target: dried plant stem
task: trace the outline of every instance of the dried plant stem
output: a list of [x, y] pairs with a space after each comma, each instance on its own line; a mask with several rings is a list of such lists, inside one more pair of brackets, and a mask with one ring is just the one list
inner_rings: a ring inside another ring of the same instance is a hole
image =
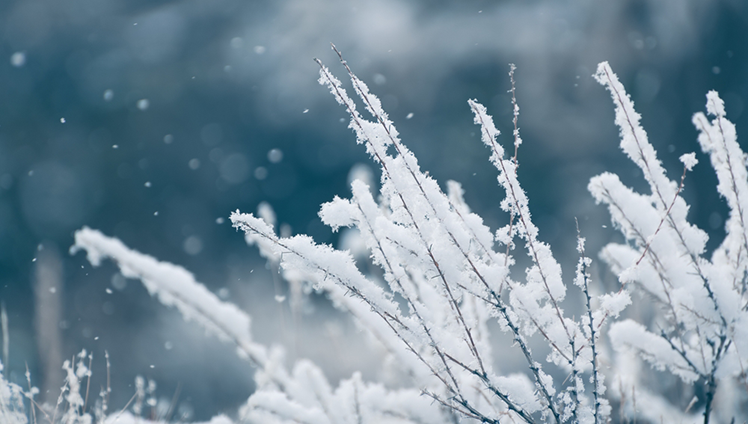
[[521, 139], [519, 133], [518, 120], [519, 112], [519, 108], [516, 97], [516, 87], [514, 75], [517, 68], [513, 62], [510, 66], [509, 77], [510, 77], [511, 87], [510, 91], [512, 95], [513, 119], [513, 123], [514, 127], [513, 131], [514, 141], [514, 155], [511, 160], [514, 162], [515, 166], [519, 166], [518, 159], [518, 148], [521, 143]]
[[[442, 282], [449, 299], [451, 307], [466, 335], [465, 341], [478, 362], [481, 369], [485, 371], [484, 365], [476, 346], [470, 329], [465, 321], [458, 303], [442, 270], [433, 254], [431, 245], [427, 243], [419, 226], [411, 211], [405, 198], [402, 193], [398, 192], [399, 199], [410, 218], [411, 222], [419, 236], [421, 243], [426, 250], [430, 259]], [[357, 84], [357, 79], [343, 59], [341, 54], [333, 44], [333, 48], [339, 56], [341, 61], [346, 68], [353, 81], [357, 91], [368, 105], [373, 114], [389, 136], [398, 153], [402, 154], [401, 147], [391, 133], [381, 116], [375, 113], [370, 101]], [[408, 170], [434, 213], [436, 213], [436, 209], [430, 201], [414, 171], [406, 162]], [[364, 131], [354, 107], [346, 102], [346, 108], [362, 132]], [[377, 160], [382, 166], [384, 173], [392, 179], [385, 160], [386, 154], [375, 153]], [[465, 258], [470, 261], [469, 255], [459, 245], [453, 234], [447, 231], [454, 244], [458, 247]], [[376, 151], [372, 143], [367, 140], [372, 151]], [[326, 70], [319, 60], [316, 60], [324, 72]], [[477, 272], [475, 265], [471, 263], [473, 271]], [[339, 92], [337, 97], [346, 100]]]
[[[524, 228], [525, 240], [530, 250], [533, 261], [538, 268], [540, 275], [545, 287], [546, 292], [550, 299], [555, 310], [556, 314], [566, 333], [567, 337], [571, 337], [557, 302], [550, 289], [547, 278], [547, 274], [543, 269], [539, 259], [537, 249], [535, 245], [535, 237], [531, 233], [530, 225], [528, 225], [529, 217], [526, 218], [522, 212], [517, 194], [514, 188], [514, 184], [508, 183], [509, 189], [507, 194], [511, 197], [514, 208], [514, 212], [518, 217]], [[508, 172], [499, 154], [499, 150], [494, 140], [492, 144], [494, 152], [499, 159], [497, 162], [501, 165], [501, 170], [508, 180], [514, 177], [516, 180], [516, 175]], [[476, 113], [480, 120], [483, 131], [487, 131], [480, 114]], [[493, 140], [489, 133], [488, 138]]]
[[[677, 313], [671, 299], [668, 287], [673, 286], [665, 272], [665, 266], [662, 262], [657, 253], [650, 249], [646, 249], [646, 253], [650, 260], [650, 264], [657, 273], [659, 278], [663, 285], [663, 291], [668, 299], [667, 304], [671, 311], [677, 324], [681, 322], [677, 317]], [[617, 210], [630, 227], [632, 228], [637, 238], [642, 245], [647, 245], [647, 239], [641, 231], [627, 215], [622, 207], [614, 199], [610, 192], [606, 188], [604, 191], [607, 203]], [[607, 319], [607, 313], [601, 321], [600, 326]], [[624, 289], [626, 282], [624, 281], [619, 291]]]
[[105, 414], [108, 409], [108, 405], [109, 399], [111, 392], [111, 366], [108, 352], [109, 351], [105, 350], [106, 370], [106, 382], [107, 386], [105, 395], [102, 401], [102, 409]]
[[678, 188], [673, 198], [668, 207], [665, 215], [661, 219], [655, 231], [650, 238], [646, 243], [645, 247], [640, 257], [634, 264], [638, 266], [644, 258], [649, 250], [652, 242], [657, 235], [660, 231], [662, 225], [666, 219], [666, 217], [670, 216], [673, 207], [676, 201], [684, 186], [684, 183], [687, 171], [687, 167], [684, 167], [683, 171]]
[[89, 363], [88, 370], [86, 374], [87, 381], [86, 386], [83, 409], [82, 408], [82, 413], [86, 412], [89, 393], [90, 389], [91, 371], [91, 370], [93, 354], [92, 351], [89, 355]]
[[[27, 396], [31, 403], [30, 407], [32, 420], [32, 424], [37, 424], [36, 411], [36, 404], [33, 398], [33, 394], [32, 390], [30, 372], [28, 367], [28, 363], [26, 363], [26, 372], [25, 374], [28, 386], [28, 396]], [[4, 303], [3, 305], [3, 311], [4, 309]]]
[[166, 422], [170, 421], [174, 412], [176, 408], [179, 397], [181, 390], [181, 382], [178, 382], [173, 396], [166, 414], [163, 418]]
[[[746, 226], [742, 204], [740, 201], [740, 193], [737, 187], [737, 179], [735, 175], [735, 172], [732, 161], [735, 159], [728, 154], [726, 163], [729, 171], [731, 187], [736, 199], [736, 206], [742, 230], [741, 235], [743, 240], [743, 244], [748, 254], [748, 236], [747, 232], [748, 227]], [[722, 116], [716, 116], [717, 120], [722, 142], [725, 149], [727, 152], [727, 143], [723, 126], [723, 121]]]
[[[601, 396], [599, 392], [599, 374], [597, 362], [597, 335], [592, 313], [591, 300], [591, 296], [589, 290], [589, 281], [586, 262], [584, 261], [585, 251], [582, 245], [580, 250], [580, 254], [582, 258], [580, 262], [582, 269], [580, 270], [583, 280], [583, 292], [585, 297], [586, 309], [589, 321], [588, 325], [590, 333], [590, 346], [592, 353], [591, 363], [592, 367], [594, 408], [594, 423], [597, 424], [601, 422], [600, 411], [601, 402], [600, 400]], [[575, 217], [578, 237], [582, 238], [578, 222]]]

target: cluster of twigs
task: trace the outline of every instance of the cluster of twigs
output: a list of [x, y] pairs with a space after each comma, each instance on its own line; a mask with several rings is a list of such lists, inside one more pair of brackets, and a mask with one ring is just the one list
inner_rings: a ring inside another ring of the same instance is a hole
[[[595, 361], [597, 337], [591, 311], [585, 327], [565, 316], [560, 304], [566, 294], [559, 267], [548, 246], [537, 239], [538, 231], [531, 220], [526, 196], [516, 177], [517, 153], [521, 140], [517, 123], [518, 113], [514, 85], [514, 65], [510, 71], [514, 112], [514, 157], [505, 160], [503, 148], [496, 141], [498, 133], [489, 114], [476, 100], [468, 101], [499, 173], [499, 181], [508, 195], [502, 205], [510, 214], [510, 225], [498, 231], [498, 240], [506, 245], [506, 254], [494, 250], [494, 237], [462, 200], [459, 186], [451, 182], [451, 193], [445, 195], [433, 179], [421, 172], [413, 154], [403, 145], [378, 100], [356, 76], [333, 45], [372, 121], [363, 118], [338, 81], [319, 60], [321, 80], [351, 115], [351, 126], [360, 142], [382, 169], [382, 205], [377, 205], [365, 184], [354, 182], [352, 200], [337, 199], [322, 207], [321, 218], [335, 229], [345, 225], [359, 228], [375, 262], [382, 267], [390, 292], [383, 292], [376, 283], [354, 271], [350, 258], [335, 258], [343, 254], [298, 237], [287, 239], [278, 238], [272, 229], [250, 214], [232, 214], [232, 223], [247, 233], [248, 241], [259, 244], [269, 257], [280, 256], [284, 269], [308, 273], [310, 281], [327, 290], [336, 285], [369, 307], [388, 327], [392, 336], [399, 340], [433, 378], [416, 381], [425, 394], [451, 411], [485, 422], [499, 422], [506, 414], [529, 424], [545, 416], [558, 423], [588, 415], [597, 423], [608, 413]], [[484, 324], [491, 315], [497, 316], [524, 357], [532, 378], [528, 397], [512, 390], [512, 384], [525, 384], [520, 376], [505, 377], [495, 373]], [[538, 332], [552, 348], [552, 360], [574, 374], [570, 401], [562, 393], [531, 352], [526, 338]], [[510, 274], [515, 236], [521, 238], [533, 263], [525, 283], [513, 281]], [[592, 372], [594, 401], [588, 406], [581, 374]], [[401, 310], [388, 294], [396, 294], [404, 299], [408, 311]], [[586, 272], [582, 288], [591, 308]], [[442, 310], [443, 314], [436, 319], [425, 311]]]
[[[219, 336], [234, 343], [241, 354], [258, 366], [257, 389], [240, 412], [240, 420], [252, 423], [316, 423], [380, 422], [402, 423], [507, 422], [602, 423], [612, 421], [610, 399], [618, 399], [620, 419], [709, 423], [713, 416], [739, 418], [744, 400], [734, 400], [732, 409], [716, 410], [715, 401], [736, 398], [735, 382], [747, 383], [743, 366], [748, 350], [746, 279], [748, 256], [748, 172], [732, 126], [716, 93], [709, 92], [707, 110], [716, 118], [710, 123], [702, 113], [695, 116], [703, 152], [709, 153], [721, 184], [717, 187], [731, 209], [726, 239], [710, 260], [703, 258], [706, 234], [686, 221], [688, 207], [681, 196], [686, 174], [696, 163], [694, 153], [681, 156], [685, 168], [679, 183], [667, 179], [628, 96], [607, 63], [600, 64], [595, 78], [612, 93], [622, 149], [643, 172], [653, 194], [641, 195], [624, 186], [616, 175], [607, 173], [593, 178], [588, 188], [597, 201], [608, 205], [614, 224], [623, 232], [628, 244], [609, 244], [601, 254], [621, 279], [620, 290], [593, 296], [583, 237], [577, 225], [579, 259], [574, 282], [582, 296], [583, 311], [570, 318], [564, 310], [567, 287], [549, 245], [541, 242], [517, 174], [520, 138], [513, 64], [510, 69], [514, 155], [507, 158], [491, 116], [477, 100], [468, 101], [506, 196], [500, 206], [510, 215], [508, 224], [492, 233], [464, 202], [460, 185], [450, 180], [445, 193], [435, 180], [421, 170], [414, 155], [403, 143], [380, 103], [333, 46], [351, 81], [352, 87], [371, 118], [364, 118], [340, 81], [318, 60], [321, 81], [351, 116], [349, 128], [383, 171], [378, 199], [363, 181], [353, 181], [351, 199], [337, 198], [321, 207], [320, 218], [336, 231], [342, 227], [356, 227], [373, 263], [382, 268], [383, 278], [362, 273], [351, 253], [315, 243], [309, 236], [280, 237], [271, 223], [253, 215], [233, 212], [230, 220], [269, 261], [280, 266], [286, 279], [310, 284], [348, 312], [383, 345], [408, 380], [406, 389], [388, 390], [380, 384], [364, 382], [358, 372], [333, 389], [315, 364], [300, 360], [291, 371], [284, 367], [282, 349], [268, 349], [250, 339], [250, 316], [207, 291], [187, 270], [128, 249], [122, 243], [85, 227], [76, 234], [76, 249], [85, 249], [94, 266], [105, 256], [115, 259], [126, 276], [140, 279], [152, 295]], [[674, 374], [688, 384], [703, 383], [703, 398], [694, 397], [685, 410], [677, 408], [678, 399], [669, 399], [641, 382], [636, 371], [640, 358]], [[487, 326], [494, 319], [524, 360], [524, 373], [508, 373], [499, 369]], [[641, 289], [664, 307], [655, 324], [617, 318], [631, 301], [628, 292]], [[522, 280], [515, 279], [513, 253], [520, 245], [531, 260]], [[531, 349], [532, 341], [546, 344], [550, 352], [543, 363]], [[609, 334], [614, 354], [600, 341], [603, 333]], [[608, 391], [604, 381], [616, 381]]]

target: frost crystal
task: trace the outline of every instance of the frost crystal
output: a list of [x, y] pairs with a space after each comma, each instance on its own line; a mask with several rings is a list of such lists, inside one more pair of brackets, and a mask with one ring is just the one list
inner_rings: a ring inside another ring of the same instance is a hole
[[691, 153], [685, 154], [679, 157], [679, 160], [684, 164], [685, 168], [690, 172], [693, 168], [698, 162], [696, 158], [695, 153]]

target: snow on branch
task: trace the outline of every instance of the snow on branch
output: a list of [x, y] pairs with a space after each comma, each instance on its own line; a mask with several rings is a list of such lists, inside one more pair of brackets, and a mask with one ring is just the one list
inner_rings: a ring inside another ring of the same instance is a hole
[[607, 62], [602, 62], [598, 66], [595, 78], [600, 84], [605, 86], [610, 92], [616, 107], [616, 114], [615, 123], [619, 127], [621, 140], [620, 147], [626, 154], [642, 171], [653, 193], [657, 195], [658, 208], [665, 209], [675, 192], [676, 186], [666, 176], [665, 171], [657, 157], [654, 147], [650, 144], [646, 133], [640, 124], [640, 116], [634, 109], [633, 103], [615, 74]]
[[[109, 258], [116, 262], [121, 272], [125, 277], [139, 279], [151, 295], [155, 295], [163, 305], [176, 307], [186, 320], [196, 322], [208, 331], [222, 339], [236, 344], [239, 353], [264, 369], [270, 361], [267, 350], [264, 346], [254, 342], [251, 337], [250, 326], [251, 320], [249, 316], [234, 305], [222, 301], [203, 285], [196, 281], [193, 275], [182, 267], [166, 262], [161, 262], [150, 256], [127, 248], [120, 240], [106, 236], [98, 231], [85, 227], [75, 232], [75, 244], [70, 248], [72, 254], [85, 249], [89, 262], [94, 266], [99, 266], [102, 260]], [[285, 384], [286, 377], [281, 373], [274, 376], [277, 384]]]
[[[694, 114], [693, 123], [700, 132], [698, 140], [704, 153], [708, 153], [718, 178], [717, 190], [726, 201], [730, 210], [729, 217], [726, 221], [727, 236], [713, 256], [713, 260], [721, 266], [714, 267], [714, 273], [722, 273], [721, 279], [732, 280], [741, 294], [746, 294], [746, 281], [745, 276], [748, 252], [748, 176], [746, 169], [746, 154], [740, 149], [734, 124], [727, 120], [723, 102], [716, 91], [710, 91], [707, 95], [707, 112], [715, 118], [710, 122], [702, 112]], [[744, 302], [740, 307], [745, 306]]]
[[630, 245], [610, 244], [603, 249], [602, 257], [617, 272], [622, 283], [633, 283], [655, 299], [662, 307], [662, 313], [649, 325], [628, 319], [613, 324], [610, 331], [611, 342], [618, 351], [631, 350], [657, 368], [675, 374], [686, 384], [703, 384], [703, 397], [690, 403], [703, 406], [703, 422], [708, 424], [714, 415], [737, 418], [724, 411], [714, 411], [714, 405], [722, 387], [732, 387], [735, 377], [745, 383], [748, 343], [745, 323], [747, 319], [746, 272], [748, 268], [747, 202], [748, 188], [745, 154], [737, 144], [735, 126], [726, 119], [723, 102], [714, 90], [707, 94], [707, 112], [715, 118], [710, 122], [703, 113], [696, 113], [692, 121], [700, 132], [698, 140], [704, 153], [708, 153], [719, 181], [717, 189], [726, 200], [730, 210], [725, 239], [709, 260], [704, 256], [707, 237], [705, 232], [687, 221], [688, 206], [681, 196], [687, 174], [698, 162], [694, 153], [683, 154], [680, 159], [685, 166], [679, 183], [668, 179], [642, 127], [629, 97], [607, 63], [601, 63], [595, 78], [611, 92], [616, 108], [616, 123], [620, 128], [621, 148], [643, 172], [651, 190], [651, 195], [640, 194], [623, 185], [615, 174], [605, 173], [590, 180], [589, 189], [596, 201], [608, 204], [612, 220], [628, 241]]
[[[243, 421], [253, 423], [285, 423], [290, 422], [331, 423], [356, 422], [353, 417], [357, 415], [371, 422], [398, 423], [441, 422], [440, 418], [443, 412], [417, 391], [406, 389], [390, 392], [378, 384], [364, 383], [358, 374], [342, 382], [334, 392], [318, 367], [308, 361], [299, 361], [291, 375], [285, 370], [280, 353], [276, 350], [267, 353], [268, 348], [252, 341], [249, 331], [249, 316], [234, 306], [220, 300], [194, 279], [191, 273], [175, 265], [158, 261], [149, 256], [129, 249], [117, 239], [107, 237], [95, 230], [84, 228], [76, 232], [76, 243], [70, 251], [85, 250], [92, 265], [97, 266], [107, 257], [117, 262], [124, 276], [140, 279], [151, 293], [167, 306], [176, 306], [186, 319], [196, 321], [209, 331], [236, 344], [240, 352], [261, 367], [255, 375], [259, 388], [240, 412]], [[78, 383], [87, 369], [79, 364], [75, 372], [70, 364], [66, 364], [70, 383], [70, 403], [79, 407], [69, 409], [68, 414], [76, 414], [84, 402], [78, 393]], [[360, 318], [372, 313], [368, 306], [361, 308], [361, 302], [351, 303], [349, 297], [333, 287], [329, 287], [353, 314]], [[129, 414], [118, 414], [111, 422], [129, 422]], [[372, 330], [383, 332], [380, 323], [372, 321]], [[243, 217], [258, 226], [265, 222], [260, 219]], [[226, 417], [216, 417], [210, 423], [230, 422]], [[298, 250], [304, 250], [304, 241], [293, 244]], [[338, 255], [331, 251], [333, 262]], [[367, 295], [373, 297], [372, 292], [364, 290]]]

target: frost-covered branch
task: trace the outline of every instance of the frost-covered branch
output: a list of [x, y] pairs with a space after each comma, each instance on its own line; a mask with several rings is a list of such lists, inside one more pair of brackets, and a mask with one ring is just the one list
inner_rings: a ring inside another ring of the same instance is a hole
[[[250, 329], [251, 318], [234, 305], [222, 301], [198, 282], [190, 272], [179, 266], [165, 262], [161, 262], [152, 257], [127, 248], [119, 239], [107, 237], [98, 231], [85, 227], [75, 233], [75, 244], [71, 249], [71, 254], [85, 249], [89, 262], [97, 267], [103, 259], [110, 258], [118, 264], [121, 273], [126, 277], [141, 280], [150, 294], [156, 296], [164, 305], [176, 307], [186, 320], [194, 320], [210, 332], [225, 340], [229, 340], [236, 344], [239, 352], [262, 368], [269, 368], [270, 358], [266, 348], [252, 340]], [[274, 382], [282, 386], [286, 384], [287, 377], [281, 372], [271, 376]]]
[[715, 91], [707, 94], [707, 111], [716, 118], [710, 123], [703, 113], [694, 114], [693, 122], [700, 131], [699, 140], [703, 151], [709, 154], [719, 180], [718, 191], [727, 201], [730, 212], [725, 240], [713, 254], [711, 261], [703, 257], [707, 238], [706, 233], [686, 221], [688, 206], [680, 195], [683, 189], [686, 172], [698, 163], [694, 154], [683, 155], [684, 171], [679, 184], [668, 179], [644, 131], [639, 124], [639, 117], [624, 89], [607, 64], [602, 63], [595, 78], [609, 89], [616, 105], [616, 121], [621, 131], [621, 148], [642, 170], [651, 190], [651, 195], [638, 194], [627, 188], [613, 174], [604, 174], [592, 179], [589, 188], [597, 201], [607, 203], [614, 223], [638, 249], [620, 245], [607, 245], [603, 257], [617, 269], [622, 283], [635, 282], [666, 305], [668, 313], [663, 317], [668, 326], [653, 332], [640, 323], [630, 320], [614, 323], [609, 334], [616, 349], [631, 348], [655, 367], [667, 369], [688, 385], [699, 381], [704, 384], [703, 423], [709, 423], [714, 412], [713, 405], [720, 386], [744, 373], [743, 341], [746, 335], [740, 322], [748, 318], [743, 307], [746, 303], [745, 282], [747, 241], [744, 212], [748, 187], [745, 156], [736, 141], [735, 128], [725, 117], [724, 105]]

